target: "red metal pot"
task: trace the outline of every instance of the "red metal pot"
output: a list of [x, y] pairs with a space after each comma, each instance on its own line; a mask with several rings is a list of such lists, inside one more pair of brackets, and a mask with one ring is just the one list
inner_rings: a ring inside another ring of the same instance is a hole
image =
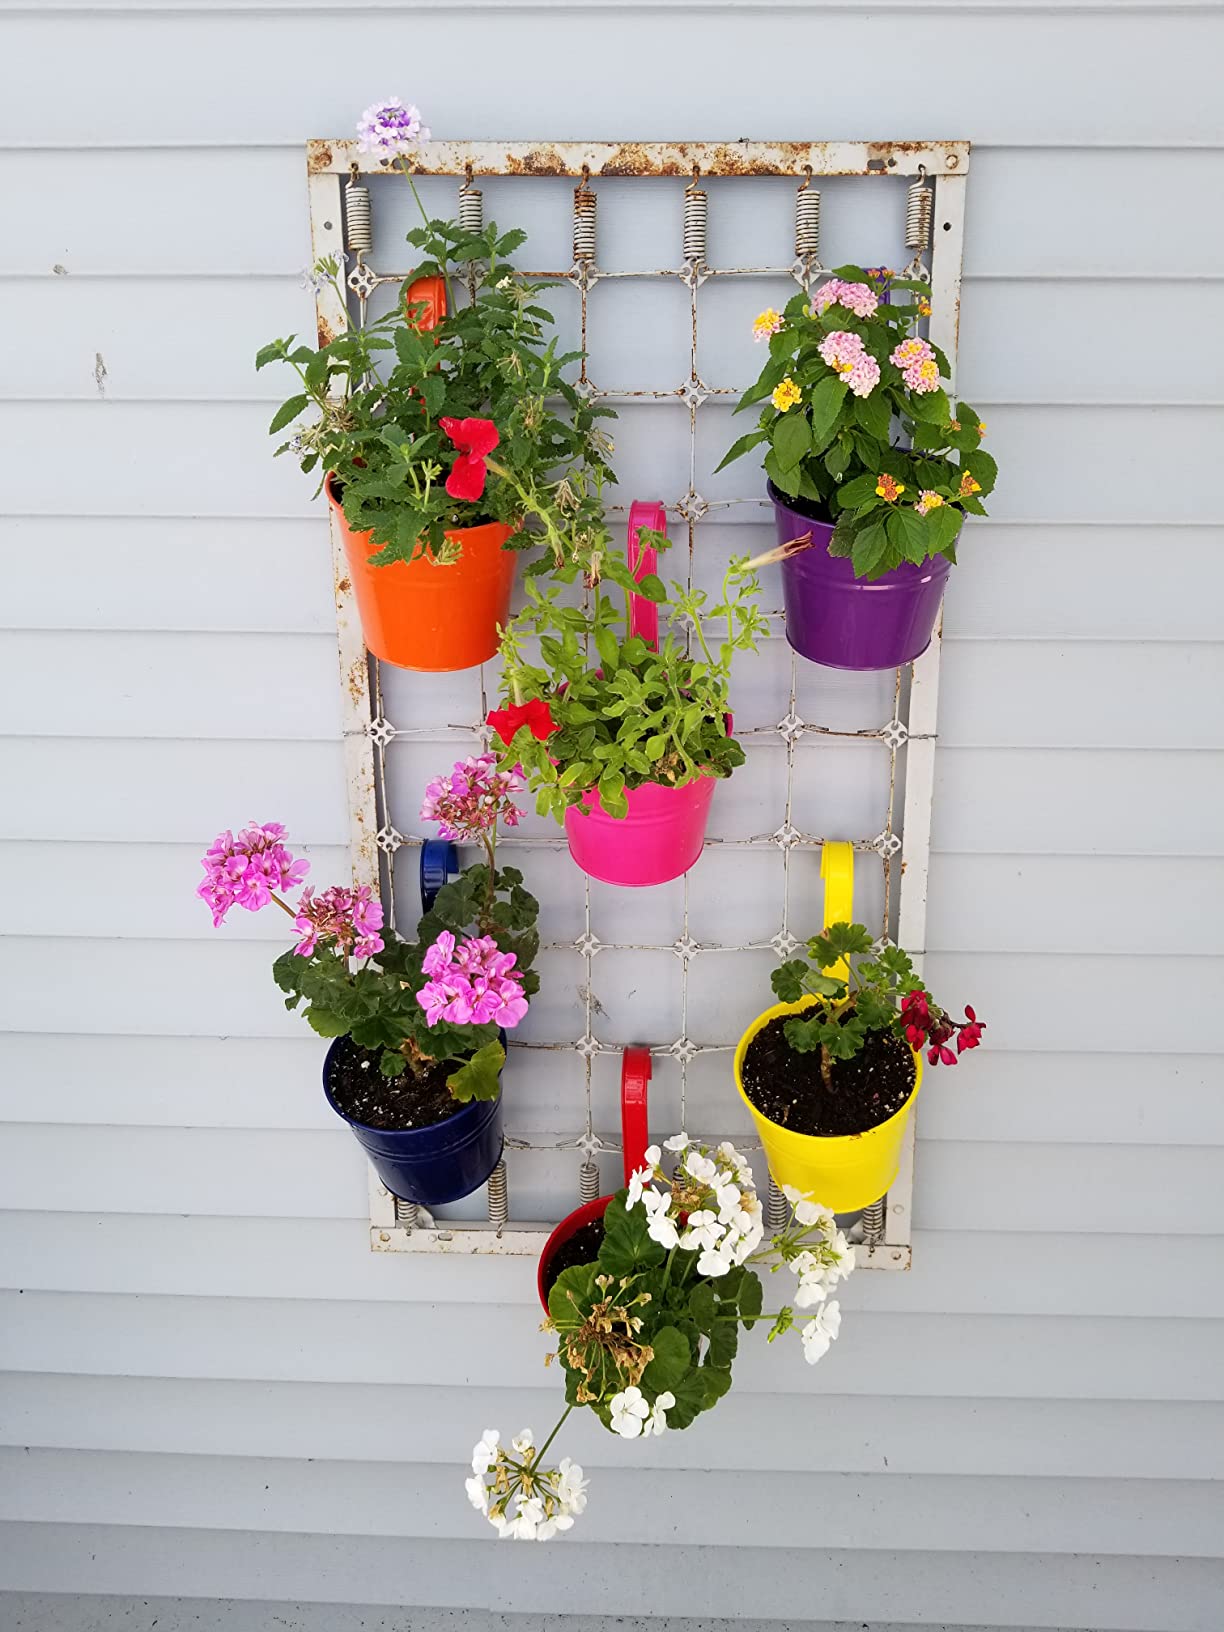
[[[645, 1151], [649, 1142], [648, 1119], [648, 1087], [652, 1071], [651, 1053], [645, 1048], [629, 1048], [623, 1052], [621, 1092], [621, 1110], [624, 1184], [628, 1183], [633, 1172], [644, 1165]], [[543, 1309], [548, 1312], [546, 1288], [548, 1267], [554, 1253], [584, 1225], [602, 1217], [614, 1196], [605, 1195], [582, 1205], [560, 1222], [549, 1236], [540, 1257], [537, 1274], [537, 1289]]]

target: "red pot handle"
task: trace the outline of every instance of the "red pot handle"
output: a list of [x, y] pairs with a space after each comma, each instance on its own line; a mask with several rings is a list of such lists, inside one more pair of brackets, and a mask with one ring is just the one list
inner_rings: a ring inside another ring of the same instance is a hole
[[648, 1086], [653, 1072], [649, 1048], [634, 1047], [623, 1051], [621, 1087], [621, 1111], [624, 1166], [624, 1182], [628, 1184], [633, 1172], [644, 1165], [645, 1153], [649, 1140], [648, 1113]]
[[[654, 548], [641, 545], [638, 530], [645, 528], [660, 532], [666, 532], [666, 516], [664, 504], [653, 501], [634, 501], [630, 506], [627, 542], [627, 560], [635, 582], [656, 571], [657, 553]], [[653, 649], [658, 650], [658, 604], [635, 595], [631, 602], [629, 634], [639, 636]]]
[[[420, 333], [428, 332], [438, 327], [447, 315], [446, 283], [441, 276], [433, 275], [416, 279], [409, 285], [405, 298], [406, 311], [410, 322]], [[413, 317], [414, 307], [417, 313]]]

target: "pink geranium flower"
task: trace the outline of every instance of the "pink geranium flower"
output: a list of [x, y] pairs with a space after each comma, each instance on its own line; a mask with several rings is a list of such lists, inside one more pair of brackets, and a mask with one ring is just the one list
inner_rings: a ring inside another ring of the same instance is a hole
[[310, 886], [303, 889], [294, 923], [302, 938], [295, 950], [300, 956], [309, 957], [321, 941], [333, 941], [344, 955], [368, 958], [383, 950], [384, 943], [379, 932], [383, 923], [383, 909], [368, 886], [361, 886], [354, 890], [336, 886], [324, 891], [316, 899]]
[[443, 931], [426, 953], [422, 965], [424, 972], [432, 977], [416, 995], [431, 1027], [443, 1020], [460, 1025], [493, 1023], [509, 1030], [525, 1016], [528, 1006], [522, 985], [511, 976], [517, 961], [515, 954], [501, 952], [492, 937], [468, 937], [457, 948], [453, 934]]
[[517, 826], [524, 813], [511, 796], [523, 790], [524, 783], [514, 772], [498, 770], [496, 758], [491, 752], [455, 762], [450, 775], [437, 777], [427, 785], [420, 814], [423, 820], [436, 821], [443, 839], [460, 842], [481, 840], [500, 824], [508, 828]]
[[232, 907], [238, 905], [249, 911], [257, 911], [273, 901], [273, 890], [285, 891], [296, 888], [310, 869], [305, 859], [295, 859], [283, 843], [286, 828], [279, 823], [257, 824], [251, 823], [236, 836], [228, 830], [218, 835], [202, 860], [206, 875], [195, 892], [210, 906], [215, 927], [219, 927]]

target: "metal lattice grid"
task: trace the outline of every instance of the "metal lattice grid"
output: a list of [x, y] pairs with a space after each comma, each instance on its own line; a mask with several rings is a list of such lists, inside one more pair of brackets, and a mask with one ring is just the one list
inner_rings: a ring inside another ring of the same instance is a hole
[[[704, 286], [780, 279], [806, 290], [822, 276], [820, 178], [868, 177], [896, 212], [895, 241], [932, 274], [930, 334], [955, 367], [968, 143], [497, 144], [423, 143], [411, 161], [416, 175], [459, 179], [446, 210], [476, 229], [484, 218], [479, 178], [513, 178], [518, 196], [529, 182], [571, 177], [566, 238], [573, 260], [561, 270], [526, 272], [575, 292], [581, 390], [615, 405], [678, 404], [688, 420], [687, 484], [666, 499], [670, 532], [687, 542], [686, 580], [702, 572], [697, 530], [715, 520], [767, 515], [764, 494], [704, 497], [699, 489], [698, 439], [702, 416], [737, 399], [747, 384], [712, 383], [703, 376], [699, 292]], [[736, 984], [738, 959], [789, 957], [818, 924], [818, 905], [798, 917], [793, 903], [800, 869], [809, 892], [823, 842], [845, 831], [814, 832], [804, 823], [815, 802], [802, 774], [807, 757], [820, 745], [869, 746], [886, 756], [886, 793], [877, 826], [852, 838], [856, 853], [879, 865], [879, 937], [895, 936], [920, 962], [924, 938], [939, 659], [939, 634], [919, 661], [887, 677], [876, 723], [828, 723], [810, 715], [811, 674], [836, 679], [790, 654], [774, 722], [736, 726], [749, 758], [731, 782], [754, 787], [768, 756], [783, 756], [780, 797], [772, 818], [738, 834], [710, 834], [704, 853], [756, 861], [767, 855], [780, 876], [780, 921], [775, 932], [730, 941], [692, 933], [701, 879], [618, 896], [673, 894], [654, 936], [601, 938], [592, 882], [565, 858], [565, 835], [553, 825], [504, 837], [522, 868], [555, 857], [567, 911], [581, 898], [575, 932], [549, 940], [549, 903], [541, 899], [541, 956], [578, 960], [579, 1032], [511, 1039], [516, 1067], [506, 1075], [507, 1154], [486, 1188], [483, 1216], [434, 1217], [387, 1194], [371, 1170], [371, 1243], [376, 1250], [536, 1255], [552, 1222], [523, 1221], [515, 1207], [516, 1159], [551, 1158], [545, 1210], [552, 1221], [613, 1184], [611, 1164], [620, 1141], [595, 1121], [594, 1080], [637, 1036], [613, 1043], [600, 1036], [606, 1017], [596, 989], [597, 960], [613, 955], [671, 955], [679, 974], [674, 1024], [650, 1047], [654, 1061], [678, 1075], [678, 1124], [708, 1137], [732, 1136], [743, 1149], [758, 1149], [745, 1112], [710, 1085], [731, 1078], [730, 1059], [740, 1028], [704, 1038], [690, 1008], [690, 973], [695, 964], [718, 964], [721, 988]], [[379, 888], [394, 920], [397, 862], [424, 842], [394, 756], [411, 745], [436, 747], [429, 774], [443, 768], [449, 743], [460, 753], [488, 740], [484, 719], [496, 690], [495, 672], [428, 678], [385, 667], [365, 651], [334, 518], [332, 532], [354, 879]], [[374, 270], [374, 198], [403, 179], [368, 180], [387, 166], [348, 143], [315, 141], [306, 150], [314, 256], [349, 254], [346, 270], [353, 314], [326, 288], [316, 297], [319, 338], [325, 341], [407, 276], [405, 270]], [[625, 390], [601, 383], [603, 362], [591, 338], [599, 284], [633, 279], [683, 290], [685, 372], [681, 381]], [[610, 183], [671, 178], [676, 263], [652, 269], [599, 265], [599, 199]], [[747, 265], [709, 265], [710, 199], [706, 185], [751, 182], [793, 188], [792, 258], [783, 262], [771, 243]], [[910, 1262], [914, 1119], [911, 1115], [899, 1176], [888, 1195], [859, 1219], [860, 1261], [873, 1267], [906, 1268]], [[559, 1136], [516, 1125], [516, 1099], [547, 1060], [582, 1082], [581, 1127]], [[398, 885], [409, 931], [416, 924], [416, 889], [402, 876]], [[768, 985], [755, 976], [750, 1019], [769, 999]], [[786, 1204], [771, 1183], [766, 1206], [779, 1217]], [[712, 1064], [719, 1072], [693, 1092], [693, 1075]], [[701, 1114], [708, 1097], [723, 1120], [715, 1129]], [[671, 1132], [654, 1110], [652, 1131]], [[864, 259], [850, 250], [829, 261]]]

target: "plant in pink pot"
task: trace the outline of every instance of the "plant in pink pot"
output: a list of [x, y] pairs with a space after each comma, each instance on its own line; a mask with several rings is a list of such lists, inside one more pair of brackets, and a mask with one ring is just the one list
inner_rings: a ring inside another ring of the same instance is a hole
[[950, 373], [946, 354], [922, 334], [931, 307], [927, 280], [843, 266], [812, 297], [801, 292], [780, 313], [768, 309], [755, 320], [755, 338], [768, 342], [768, 361], [736, 411], [760, 405], [759, 426], [734, 443], [723, 465], [765, 445], [764, 466], [776, 519], [778, 548], [757, 561], [781, 560], [788, 641], [801, 655], [823, 665], [856, 670], [884, 669], [915, 660], [930, 642], [965, 516], [985, 513], [983, 500], [995, 486], [997, 464], [980, 446], [986, 428], [970, 405], [953, 406], [941, 382]]

